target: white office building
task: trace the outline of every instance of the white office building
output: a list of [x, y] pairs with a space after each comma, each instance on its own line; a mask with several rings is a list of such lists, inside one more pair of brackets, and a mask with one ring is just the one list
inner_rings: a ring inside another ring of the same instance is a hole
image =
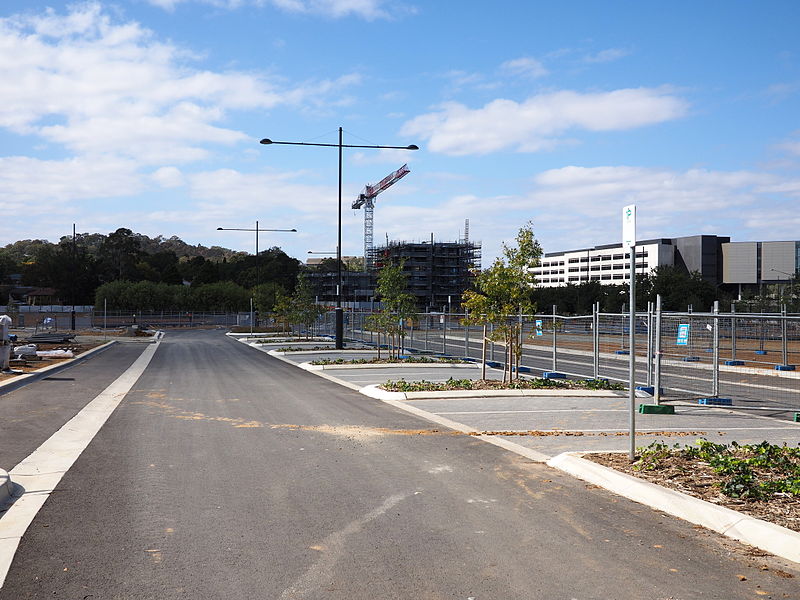
[[[597, 281], [608, 285], [629, 283], [630, 252], [619, 243], [575, 250], [544, 254], [539, 266], [533, 269], [540, 287], [553, 287]], [[648, 274], [658, 266], [678, 266], [689, 272], [699, 271], [703, 277], [715, 284], [721, 282], [722, 273], [721, 246], [729, 242], [731, 238], [708, 235], [699, 235], [676, 238], [662, 238], [638, 242], [635, 249], [635, 268], [637, 274]]]

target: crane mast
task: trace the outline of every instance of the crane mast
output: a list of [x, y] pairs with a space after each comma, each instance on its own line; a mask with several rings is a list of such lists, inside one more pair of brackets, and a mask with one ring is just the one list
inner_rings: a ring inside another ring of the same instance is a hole
[[367, 270], [372, 267], [371, 260], [371, 251], [373, 247], [373, 229], [374, 203], [377, 196], [410, 172], [406, 164], [388, 175], [375, 185], [368, 184], [352, 204], [353, 209], [364, 208], [364, 265]]

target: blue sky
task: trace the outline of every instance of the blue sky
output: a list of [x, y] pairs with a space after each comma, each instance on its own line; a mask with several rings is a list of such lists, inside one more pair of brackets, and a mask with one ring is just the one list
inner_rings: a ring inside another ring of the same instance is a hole
[[24, 237], [56, 240], [72, 230], [107, 233], [123, 226], [148, 235], [177, 235], [190, 243], [254, 250], [252, 234], [216, 231], [216, 227], [298, 228], [298, 233], [261, 233], [261, 248], [277, 245], [304, 261], [308, 251], [333, 251], [336, 244], [337, 155], [335, 149], [258, 145], [259, 139], [335, 143], [340, 125], [347, 144], [420, 145], [420, 152], [345, 150], [343, 253], [362, 253], [363, 214], [349, 207], [362, 188], [408, 162], [412, 173], [376, 199], [375, 240], [458, 239], [470, 218], [470, 237], [481, 242], [486, 265], [529, 219], [546, 252], [620, 241], [622, 205], [637, 203], [639, 239], [708, 233], [744, 240], [800, 239], [800, 46], [797, 33], [800, 5], [797, 1], [605, 2], [322, 0], [149, 0], [72, 2], [6, 1], [0, 10], [0, 200], [0, 246]]

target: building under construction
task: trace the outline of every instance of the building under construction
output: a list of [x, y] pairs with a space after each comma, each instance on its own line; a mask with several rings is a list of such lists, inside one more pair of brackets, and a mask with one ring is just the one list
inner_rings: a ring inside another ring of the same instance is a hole
[[418, 307], [425, 310], [437, 311], [460, 306], [462, 293], [471, 286], [475, 271], [480, 268], [481, 250], [480, 244], [466, 240], [455, 242], [443, 242], [435, 241], [432, 234], [430, 241], [418, 242], [393, 241], [384, 246], [370, 249], [369, 263], [377, 273], [385, 264], [399, 264], [402, 260], [408, 284], [407, 291], [416, 298]]

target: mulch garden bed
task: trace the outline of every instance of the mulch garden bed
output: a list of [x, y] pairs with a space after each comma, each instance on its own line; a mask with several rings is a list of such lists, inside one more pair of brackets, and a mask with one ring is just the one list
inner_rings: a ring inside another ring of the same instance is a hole
[[715, 504], [800, 532], [800, 448], [770, 445], [766, 443], [750, 446], [728, 445], [701, 441], [699, 447], [668, 448], [663, 444], [654, 444], [640, 451], [640, 458], [632, 464], [625, 453], [587, 453], [584, 458], [628, 474]]

